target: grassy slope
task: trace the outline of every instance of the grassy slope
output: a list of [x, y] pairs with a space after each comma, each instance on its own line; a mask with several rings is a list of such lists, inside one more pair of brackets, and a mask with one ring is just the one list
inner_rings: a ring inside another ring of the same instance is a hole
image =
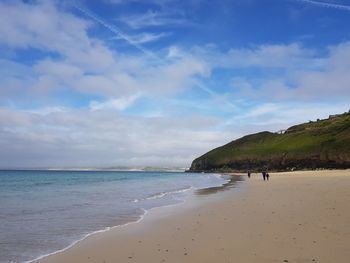
[[331, 167], [335, 164], [342, 164], [350, 162], [350, 114], [345, 114], [339, 117], [294, 126], [289, 128], [285, 134], [278, 134], [267, 132], [263, 132], [246, 136], [223, 146], [215, 149], [196, 159], [192, 165], [191, 170], [207, 170], [225, 168], [229, 168], [238, 170], [245, 169], [254, 169], [261, 165], [278, 170], [289, 169], [299, 163], [306, 168], [318, 166], [321, 167]]

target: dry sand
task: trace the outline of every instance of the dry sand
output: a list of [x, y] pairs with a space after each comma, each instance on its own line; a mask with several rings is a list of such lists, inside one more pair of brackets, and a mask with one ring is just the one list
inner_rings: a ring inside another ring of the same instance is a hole
[[240, 183], [239, 187], [209, 195], [202, 195], [195, 197], [184, 204], [151, 210], [141, 222], [93, 235], [65, 251], [39, 260], [40, 263], [48, 262], [83, 263], [94, 262], [105, 263], [140, 262], [145, 263], [168, 262], [211, 262], [236, 262], [240, 263], [269, 262], [350, 262], [350, 170], [343, 171], [318, 171], [271, 174], [270, 182], [264, 182], [260, 176], [253, 174], [252, 178]]

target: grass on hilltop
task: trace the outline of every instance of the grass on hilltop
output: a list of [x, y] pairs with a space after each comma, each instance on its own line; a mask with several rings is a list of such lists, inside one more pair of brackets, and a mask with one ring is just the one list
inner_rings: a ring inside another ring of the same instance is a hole
[[240, 170], [241, 168], [248, 169], [263, 165], [267, 166], [273, 169], [290, 169], [293, 167], [286, 167], [298, 162], [301, 163], [305, 162], [305, 166], [315, 167], [315, 164], [321, 166], [329, 164], [335, 165], [350, 162], [350, 114], [346, 113], [339, 116], [323, 120], [319, 120], [290, 127], [284, 134], [279, 134], [266, 131], [246, 136], [215, 149], [194, 160], [190, 170], [217, 170], [221, 168], [230, 168]]

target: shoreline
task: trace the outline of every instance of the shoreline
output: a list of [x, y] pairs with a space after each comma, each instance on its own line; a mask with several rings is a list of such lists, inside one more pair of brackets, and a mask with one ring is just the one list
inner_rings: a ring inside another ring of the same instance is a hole
[[[92, 235], [63, 252], [36, 260], [31, 262], [45, 263], [68, 262], [165, 262], [212, 262], [214, 254], [216, 262], [227, 262], [234, 259], [238, 262], [315, 262], [311, 259], [324, 262], [333, 262], [345, 260], [350, 254], [344, 250], [345, 243], [338, 240], [350, 242], [350, 234], [349, 229], [344, 228], [344, 219], [350, 219], [349, 213], [340, 206], [350, 201], [350, 195], [346, 195], [344, 186], [350, 186], [350, 170], [331, 171], [318, 172], [310, 171], [279, 173], [271, 173], [271, 182], [263, 182], [259, 175], [255, 174], [240, 187], [244, 191], [223, 191], [219, 193], [205, 196], [197, 203], [192, 199], [184, 204], [176, 204], [171, 207], [162, 207], [152, 208], [139, 223], [122, 228], [114, 227], [107, 231]], [[328, 202], [324, 195], [317, 197], [311, 194], [320, 192], [328, 192], [338, 198], [332, 199], [334, 208], [338, 213], [338, 217], [329, 218], [329, 208], [325, 209], [323, 202]], [[327, 253], [323, 252], [330, 246], [339, 253], [333, 261], [321, 260], [327, 258]], [[321, 220], [329, 228], [339, 228], [328, 233], [324, 228], [317, 229], [312, 225]], [[329, 243], [326, 237], [334, 235], [337, 233], [336, 245]], [[329, 189], [329, 184], [345, 195], [337, 197], [336, 189]], [[304, 224], [308, 226], [304, 231], [299, 233], [298, 229]], [[284, 193], [288, 196], [300, 199], [294, 201], [284, 197]], [[253, 244], [254, 253], [250, 253], [248, 244]], [[311, 206], [315, 211], [315, 215], [309, 214]], [[313, 233], [314, 244], [307, 232]], [[299, 218], [300, 223], [294, 222], [293, 218]], [[265, 214], [263, 207], [272, 213]], [[270, 231], [261, 230], [258, 224]], [[295, 242], [293, 238], [301, 239], [300, 243]], [[286, 254], [283, 259], [279, 250]], [[275, 220], [277, 215], [284, 220]], [[274, 197], [276, 191], [282, 195]], [[262, 217], [261, 223], [256, 217]], [[301, 198], [294, 191], [300, 192]], [[231, 224], [226, 221], [234, 219]], [[271, 225], [274, 220], [277, 226]], [[274, 245], [280, 249], [275, 251]], [[271, 211], [267, 207], [274, 207]], [[292, 188], [298, 186], [296, 190]], [[201, 224], [204, 228], [200, 229]]]
[[[72, 248], [80, 242], [81, 242], [93, 235], [103, 233], [117, 228], [124, 227], [141, 222], [148, 213], [149, 211], [153, 209], [154, 208], [152, 208], [148, 210], [142, 209], [144, 210], [144, 214], [140, 215], [139, 219], [135, 221], [128, 222], [124, 224], [108, 227], [104, 228], [106, 229], [97, 230], [87, 234], [83, 237], [77, 240], [72, 242], [71, 244], [64, 248], [47, 254], [42, 255], [32, 260], [21, 262], [24, 263], [30, 263], [37, 262], [47, 257], [57, 255], [55, 254], [63, 253], [67, 250], [71, 249]], [[177, 205], [179, 204], [175, 204], [173, 205]]]
[[[200, 189], [202, 188], [195, 188], [192, 186], [188, 188], [174, 191], [172, 192], [161, 193], [157, 195], [165, 195], [180, 192], [184, 192], [191, 191], [193, 195], [188, 196], [184, 199], [177, 202], [178, 203], [157, 206], [148, 209], [142, 208], [143, 212], [139, 217], [139, 219], [122, 224], [113, 226], [106, 227], [103, 229], [97, 230], [87, 234], [63, 248], [47, 254], [41, 255], [34, 259], [22, 262], [23, 263], [32, 263], [39, 262], [44, 259], [64, 252], [72, 248], [81, 242], [97, 234], [101, 234], [106, 232], [115, 230], [137, 224], [144, 220], [145, 216], [150, 213], [154, 210], [162, 209], [163, 208], [178, 207], [182, 206], [192, 198], [195, 196], [197, 191], [214, 189], [221, 188], [226, 188], [228, 183], [230, 185], [233, 180], [233, 185], [237, 181], [241, 180], [233, 179], [231, 174], [210, 173], [215, 174], [223, 178], [225, 181], [223, 184], [206, 188]], [[132, 202], [138, 202], [141, 200], [136, 199]], [[153, 196], [147, 198], [153, 199]]]

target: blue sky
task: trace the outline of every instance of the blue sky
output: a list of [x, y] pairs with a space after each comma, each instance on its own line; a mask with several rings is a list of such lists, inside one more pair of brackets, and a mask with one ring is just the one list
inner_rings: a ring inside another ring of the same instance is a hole
[[67, 167], [104, 167], [123, 165], [188, 167], [193, 159], [209, 150], [246, 134], [265, 130], [276, 131], [294, 124], [349, 110], [350, 56], [350, 1], [340, 0], [329, 1], [294, 0], [232, 0], [212, 1], [198, 0], [180, 1], [172, 0], [30, 1], [14, 1], [0, 0], [0, 167], [5, 168], [44, 167], [58, 168]]

